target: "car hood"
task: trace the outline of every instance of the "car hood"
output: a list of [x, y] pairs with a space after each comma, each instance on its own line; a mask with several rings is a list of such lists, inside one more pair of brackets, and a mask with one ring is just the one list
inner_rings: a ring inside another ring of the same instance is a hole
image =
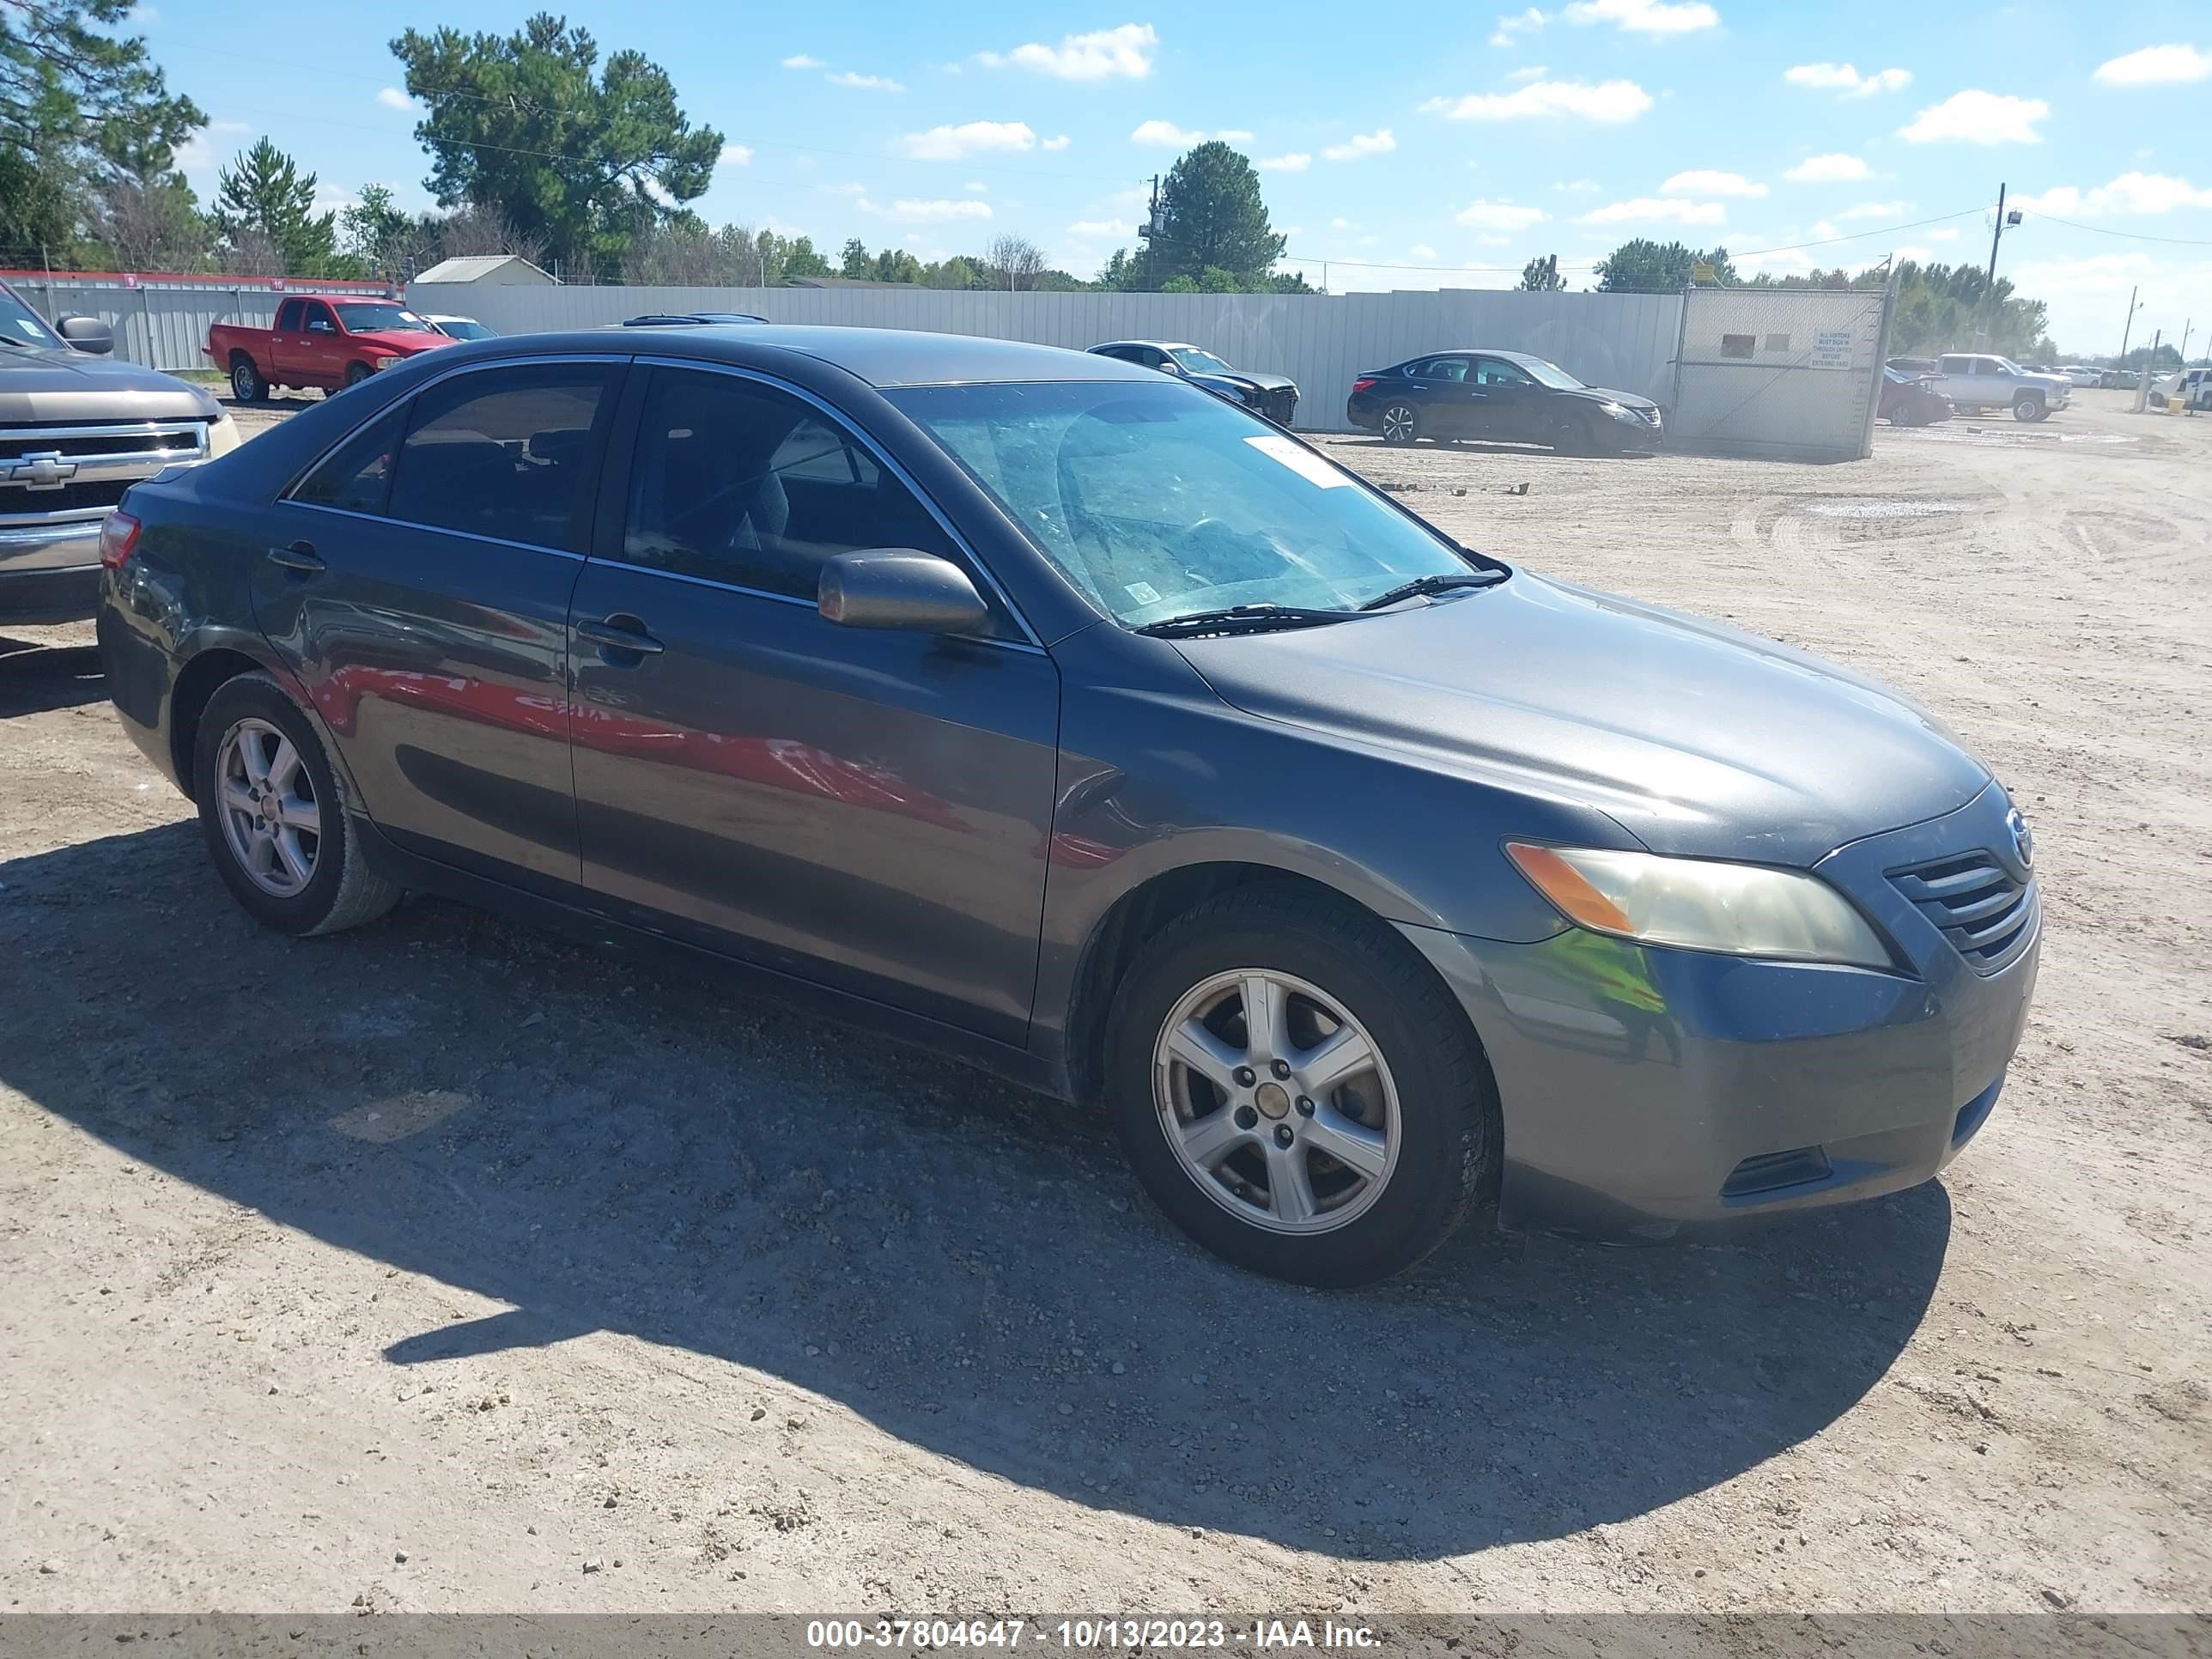
[[1263, 390], [1297, 390], [1296, 383], [1290, 378], [1281, 374], [1245, 370], [1239, 368], [1226, 376], [1214, 376], [1211, 378], [1235, 380]]
[[0, 426], [44, 423], [218, 418], [222, 411], [213, 398], [187, 381], [129, 362], [64, 349], [21, 350], [0, 349]]
[[402, 355], [410, 355], [430, 349], [460, 343], [452, 337], [438, 333], [411, 331], [371, 331], [349, 336], [352, 340], [370, 343]]
[[1176, 644], [1223, 699], [1249, 714], [1370, 744], [1434, 755], [1438, 764], [1603, 811], [1655, 852], [1808, 866], [1844, 842], [1950, 811], [1986, 787], [1990, 773], [1926, 712], [1897, 692], [1774, 641], [1632, 601], [1518, 574], [1500, 586], [1355, 622]]

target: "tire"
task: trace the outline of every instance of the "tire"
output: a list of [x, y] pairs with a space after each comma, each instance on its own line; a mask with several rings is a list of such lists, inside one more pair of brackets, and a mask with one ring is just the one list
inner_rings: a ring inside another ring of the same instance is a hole
[[2016, 420], [2024, 422], [2039, 422], [2046, 417], [2048, 411], [2045, 403], [2040, 396], [2032, 393], [2022, 393], [2012, 403], [2012, 411]]
[[[355, 819], [347, 810], [343, 787], [310, 722], [271, 676], [256, 672], [234, 678], [219, 687], [200, 715], [193, 760], [194, 793], [210, 856], [240, 908], [265, 927], [295, 937], [333, 933], [368, 922], [392, 908], [404, 890], [370, 869], [360, 848]], [[276, 805], [265, 813], [250, 808], [244, 817], [274, 831], [263, 873], [255, 874], [244, 848], [258, 838], [239, 830], [236, 784], [254, 787], [251, 765], [233, 764], [233, 738], [255, 746]], [[289, 815], [304, 806], [313, 811], [317, 829], [310, 835]], [[281, 843], [289, 829], [292, 854], [305, 856], [305, 872], [288, 862]], [[285, 766], [281, 744], [290, 745], [297, 768]]]
[[[1159, 1209], [1198, 1243], [1238, 1267], [1294, 1283], [1331, 1289], [1369, 1285], [1416, 1264], [1457, 1230], [1488, 1188], [1502, 1137], [1489, 1071], [1464, 1014], [1420, 957], [1372, 917], [1287, 885], [1263, 884], [1237, 889], [1193, 908], [1154, 936], [1122, 980], [1109, 1016], [1103, 1073], [1107, 1108], [1134, 1171]], [[1247, 976], [1263, 976], [1279, 994], [1284, 1038], [1243, 1044]], [[1324, 1084], [1324, 1046], [1348, 1030], [1378, 1058]], [[1289, 1052], [1288, 1073], [1262, 1063], [1239, 1074], [1231, 1061]], [[1328, 1157], [1329, 1146], [1352, 1149], [1374, 1174]], [[1180, 1057], [1188, 1053], [1225, 1081], [1218, 1089]], [[1170, 1124], [1193, 1129], [1188, 1157]], [[1207, 1045], [1189, 1042], [1194, 1020], [1209, 1035]]]
[[267, 399], [270, 389], [250, 357], [242, 353], [233, 355], [230, 366], [230, 381], [234, 399], [242, 404], [256, 404]]
[[1419, 410], [1415, 407], [1401, 401], [1387, 404], [1381, 412], [1379, 418], [1381, 433], [1385, 444], [1393, 447], [1409, 447], [1419, 440], [1421, 422]]
[[366, 364], [356, 362], [348, 365], [343, 375], [344, 387], [349, 388], [356, 386], [369, 378], [372, 373]]
[[1589, 422], [1577, 416], [1567, 415], [1562, 416], [1554, 427], [1551, 447], [1558, 454], [1593, 458], [1602, 451], [1595, 427]]

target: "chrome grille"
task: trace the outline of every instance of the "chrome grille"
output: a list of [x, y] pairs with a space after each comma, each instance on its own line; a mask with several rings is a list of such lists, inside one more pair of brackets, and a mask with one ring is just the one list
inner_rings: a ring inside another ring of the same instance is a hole
[[208, 458], [208, 428], [205, 422], [181, 420], [120, 424], [91, 424], [0, 428], [0, 526], [34, 526], [102, 518], [131, 483], [153, 477], [169, 465], [201, 462]]
[[1889, 872], [1889, 878], [1897, 890], [1939, 929], [1964, 958], [1980, 973], [1995, 973], [2016, 958], [2031, 938], [2038, 897], [2032, 877], [2022, 879], [1990, 851], [1978, 849]]

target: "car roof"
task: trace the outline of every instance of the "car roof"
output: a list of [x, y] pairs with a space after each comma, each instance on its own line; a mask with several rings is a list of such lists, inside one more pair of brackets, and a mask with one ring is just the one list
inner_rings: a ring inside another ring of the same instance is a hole
[[[860, 327], [744, 325], [696, 325], [654, 333], [648, 343], [630, 333], [639, 349], [660, 357], [689, 357], [765, 368], [800, 357], [828, 364], [876, 387], [1008, 381], [1127, 381], [1156, 386], [1158, 374], [1142, 367], [1079, 350], [974, 336]], [[543, 351], [605, 353], [611, 343], [606, 331], [504, 337], [499, 356]]]
[[1137, 346], [1146, 347], [1169, 352], [1201, 349], [1188, 342], [1168, 342], [1139, 339], [1127, 339], [1103, 342], [1089, 349], [1094, 352], [1108, 348]]

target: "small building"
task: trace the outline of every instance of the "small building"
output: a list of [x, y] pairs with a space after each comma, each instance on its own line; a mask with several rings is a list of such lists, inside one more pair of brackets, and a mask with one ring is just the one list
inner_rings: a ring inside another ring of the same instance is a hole
[[510, 254], [453, 257], [441, 261], [416, 275], [412, 282], [423, 284], [476, 283], [489, 285], [553, 285], [556, 279], [521, 256]]

